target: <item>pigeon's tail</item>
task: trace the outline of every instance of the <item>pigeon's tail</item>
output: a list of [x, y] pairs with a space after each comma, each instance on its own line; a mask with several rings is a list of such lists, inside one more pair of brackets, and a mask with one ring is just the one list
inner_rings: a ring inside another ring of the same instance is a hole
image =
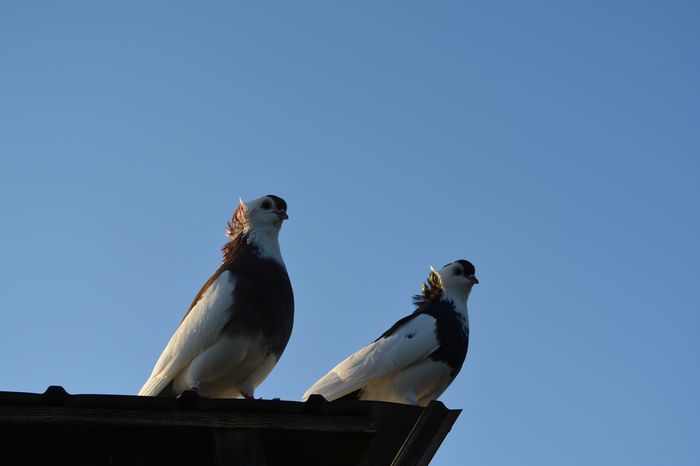
[[355, 391], [357, 387], [352, 386], [348, 384], [335, 372], [331, 371], [319, 380], [303, 394], [303, 401], [313, 394], [320, 394], [329, 401], [332, 401], [344, 396], [351, 392]]
[[172, 382], [172, 380], [168, 378], [156, 377], [150, 377], [143, 386], [140, 390], [138, 394], [140, 396], [160, 396], [168, 389]]

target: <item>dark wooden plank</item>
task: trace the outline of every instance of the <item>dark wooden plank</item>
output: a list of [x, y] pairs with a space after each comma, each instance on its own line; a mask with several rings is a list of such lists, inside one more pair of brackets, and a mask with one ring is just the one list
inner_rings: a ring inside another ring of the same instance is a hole
[[152, 410], [132, 410], [85, 409], [49, 406], [0, 406], [0, 423], [28, 423], [108, 425], [154, 426], [244, 429], [281, 429], [324, 432], [373, 433], [375, 428], [371, 420], [353, 416], [329, 416], [315, 415], [260, 413], [243, 412], [245, 413], [227, 412], [174, 410], [170, 411]]
[[[0, 424], [0, 464], [10, 466], [45, 466], [49, 465], [86, 466], [212, 466], [214, 452], [211, 430], [194, 428], [159, 427], [110, 426], [50, 424]], [[319, 435], [306, 433], [312, 436]]]
[[237, 429], [233, 430], [225, 429], [217, 429], [213, 431], [214, 443], [214, 466], [267, 466], [266, 457], [262, 433], [260, 430], [245, 429]]

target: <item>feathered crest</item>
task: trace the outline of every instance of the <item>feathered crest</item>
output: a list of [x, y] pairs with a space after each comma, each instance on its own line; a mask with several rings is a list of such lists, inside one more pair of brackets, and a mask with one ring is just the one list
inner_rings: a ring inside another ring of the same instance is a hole
[[430, 267], [430, 272], [427, 281], [422, 285], [421, 294], [413, 296], [413, 301], [416, 306], [419, 307], [425, 304], [435, 298], [439, 297], [443, 291], [443, 285], [441, 277], [433, 267]]
[[239, 204], [232, 217], [232, 219], [227, 225], [227, 229], [226, 234], [230, 239], [234, 239], [241, 233], [245, 231], [248, 224], [248, 214], [246, 206], [244, 202], [239, 197]]

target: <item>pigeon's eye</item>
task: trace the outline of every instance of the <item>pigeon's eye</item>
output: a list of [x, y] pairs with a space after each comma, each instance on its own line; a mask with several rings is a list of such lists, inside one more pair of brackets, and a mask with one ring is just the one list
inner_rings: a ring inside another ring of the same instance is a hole
[[271, 207], [271, 203], [269, 200], [265, 200], [261, 205], [262, 209], [267, 210], [269, 210]]
[[462, 269], [458, 268], [457, 267], [454, 271], [454, 275], [460, 276], [461, 274], [462, 276]]

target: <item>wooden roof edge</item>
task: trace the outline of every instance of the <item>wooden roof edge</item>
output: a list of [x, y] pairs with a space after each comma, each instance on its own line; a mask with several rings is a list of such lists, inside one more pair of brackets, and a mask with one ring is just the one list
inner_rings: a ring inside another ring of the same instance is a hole
[[442, 402], [432, 401], [424, 410], [414, 425], [409, 435], [393, 461], [391, 466], [427, 466], [449, 432], [462, 410], [449, 410]]

